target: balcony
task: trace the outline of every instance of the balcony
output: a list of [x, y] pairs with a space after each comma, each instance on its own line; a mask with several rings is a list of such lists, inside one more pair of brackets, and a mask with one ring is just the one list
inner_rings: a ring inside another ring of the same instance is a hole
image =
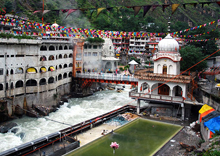
[[184, 102], [183, 98], [179, 96], [173, 96], [175, 97], [171, 96], [163, 95], [158, 95], [143, 93], [138, 93], [136, 89], [134, 90], [129, 92], [129, 97], [133, 98], [137, 98], [145, 100], [158, 101], [163, 101], [172, 102], [176, 102], [180, 103]]

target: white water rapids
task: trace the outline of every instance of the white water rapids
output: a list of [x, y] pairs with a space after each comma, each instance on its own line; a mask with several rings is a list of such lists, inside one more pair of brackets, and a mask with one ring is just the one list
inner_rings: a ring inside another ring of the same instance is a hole
[[[137, 105], [137, 102], [130, 98], [129, 97], [130, 85], [125, 85], [125, 88], [123, 92], [119, 93], [114, 90], [108, 90], [94, 93], [94, 95], [88, 97], [82, 98], [75, 98], [69, 99], [69, 103], [66, 103], [60, 107], [57, 111], [49, 114], [48, 118], [64, 123], [68, 124], [73, 125], [77, 124], [89, 119], [108, 112], [112, 110], [116, 109], [127, 104], [132, 105]], [[19, 125], [16, 128], [20, 129], [15, 133], [9, 132], [4, 134], [0, 133], [0, 152], [4, 151], [22, 144], [44, 136], [54, 132], [56, 132], [69, 126], [55, 122], [45, 119], [45, 117], [39, 118], [22, 117], [21, 119], [12, 120]], [[23, 139], [20, 137], [21, 131], [24, 135]], [[142, 102], [141, 105], [142, 106], [146, 103]], [[121, 89], [121, 84], [120, 87]]]

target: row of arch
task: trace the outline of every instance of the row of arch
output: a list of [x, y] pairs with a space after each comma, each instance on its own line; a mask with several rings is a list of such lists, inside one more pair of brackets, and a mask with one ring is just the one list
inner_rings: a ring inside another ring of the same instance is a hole
[[57, 46], [51, 45], [43, 45], [40, 47], [40, 51], [46, 51], [50, 50], [48, 51], [62, 50], [72, 50], [73, 48], [73, 46], [71, 45], [67, 46], [69, 45], [62, 46], [62, 45]]
[[[165, 84], [162, 85], [162, 83], [156, 83], [151, 86], [146, 82], [145, 82], [141, 84], [140, 88], [140, 92], [151, 92], [151, 94], [165, 95], [172, 96], [183, 96], [183, 90], [181, 86], [177, 85], [176, 85], [171, 88], [169, 85]], [[160, 86], [159, 88], [157, 87]], [[154, 89], [157, 88], [159, 89]]]
[[[55, 66], [55, 69], [53, 66], [49, 66], [47, 69], [45, 66], [43, 66], [38, 69], [37, 69], [34, 67], [29, 67], [26, 71], [26, 73], [31, 73], [27, 71], [30, 71], [28, 70], [34, 69], [34, 73], [38, 73], [38, 70], [41, 74], [41, 72], [52, 71], [59, 69], [63, 69], [65, 68], [72, 67], [73, 65], [71, 62], [68, 66], [68, 64], [60, 65], [62, 64]], [[10, 75], [13, 75], [14, 73], [16, 74], [20, 74], [24, 73], [24, 69], [21, 67], [17, 67], [19, 68], [8, 70], [6, 71], [6, 75], [9, 75], [9, 71], [10, 71]]]
[[[72, 72], [69, 72], [69, 74], [66, 73], [62, 74], [64, 75], [60, 74], [54, 78], [55, 77], [51, 77], [47, 79], [45, 78], [40, 79], [38, 83], [37, 80], [33, 79], [30, 79], [26, 81], [26, 85], [27, 87], [32, 86], [38, 86], [39, 83], [39, 86], [50, 84], [51, 84], [57, 81], [68, 78], [68, 77], [72, 77]], [[16, 82], [14, 86], [13, 82], [10, 83], [10, 89], [12, 89], [15, 87], [16, 88], [24, 87], [24, 82], [21, 80], [20, 80]], [[4, 88], [3, 84], [0, 84], [0, 90], [3, 90]], [[6, 84], [6, 90], [8, 90], [9, 89], [9, 85], [7, 82]]]
[[[55, 60], [55, 59], [54, 55], [49, 55], [51, 56], [47, 57], [44, 55], [40, 57], [40, 61], [54, 60]], [[68, 54], [64, 54], [62, 57], [62, 54], [58, 54], [60, 55], [56, 55], [56, 60], [64, 58], [71, 58], [74, 56], [72, 54], [66, 55]]]

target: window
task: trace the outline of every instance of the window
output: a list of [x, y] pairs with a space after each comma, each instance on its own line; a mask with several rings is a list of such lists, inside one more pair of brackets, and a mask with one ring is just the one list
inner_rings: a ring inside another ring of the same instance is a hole
[[100, 51], [99, 56], [102, 56], [102, 52], [101, 53]]
[[91, 52], [88, 52], [88, 56], [91, 56]]
[[93, 49], [97, 49], [97, 45], [93, 45]]
[[99, 49], [103, 48], [101, 47], [103, 46], [99, 45]]
[[87, 53], [84, 53], [84, 56], [87, 56]]
[[0, 68], [0, 75], [3, 75], [3, 70], [4, 72], [3, 68]]
[[84, 49], [87, 49], [87, 45], [84, 45]]
[[89, 45], [88, 48], [91, 49], [92, 47], [93, 46]]
[[93, 56], [97, 56], [97, 52], [93, 52]]

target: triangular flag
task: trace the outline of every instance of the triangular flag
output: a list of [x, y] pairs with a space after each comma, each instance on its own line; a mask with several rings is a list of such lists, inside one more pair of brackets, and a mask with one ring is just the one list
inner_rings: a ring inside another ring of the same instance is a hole
[[102, 10], [107, 9], [105, 8], [98, 8], [97, 11], [97, 18]]
[[141, 8], [141, 6], [134, 6], [133, 8], [134, 12], [134, 16], [136, 16], [139, 12]]
[[62, 9], [60, 10], [64, 13], [68, 12], [69, 9]]
[[38, 12], [42, 12], [42, 10], [37, 10], [32, 13], [34, 14]]
[[171, 8], [172, 6], [172, 14], [174, 14], [174, 13], [179, 6], [181, 4], [172, 4]]
[[165, 7], [166, 8], [170, 5], [162, 5], [162, 7], [163, 13], [165, 11]]
[[146, 5], [148, 6], [144, 6], [144, 12], [143, 17], [144, 17], [151, 7], [151, 5]]
[[107, 11], [111, 12], [113, 9], [113, 7], [109, 7], [105, 9], [107, 9]]
[[43, 13], [43, 15], [51, 11], [52, 10], [44, 10]]
[[70, 14], [73, 12], [77, 11], [77, 9], [69, 9], [69, 10], [66, 17], [66, 19], [69, 15]]

